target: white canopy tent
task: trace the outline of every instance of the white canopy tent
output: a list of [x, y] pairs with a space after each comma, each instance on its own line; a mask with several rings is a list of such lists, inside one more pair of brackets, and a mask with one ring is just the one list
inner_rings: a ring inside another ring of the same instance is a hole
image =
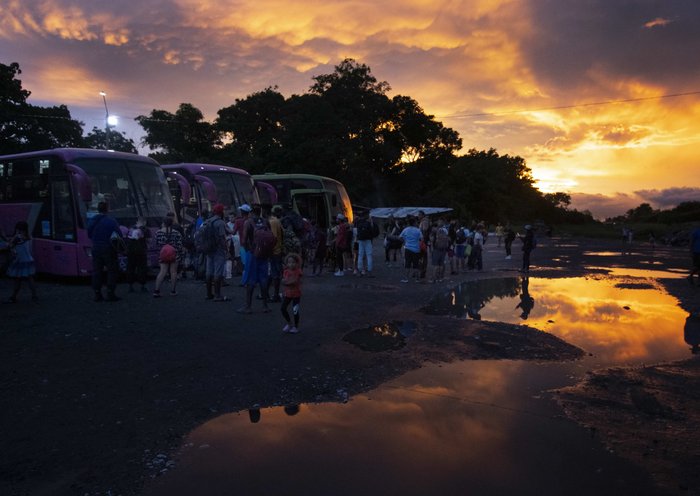
[[419, 211], [424, 212], [427, 216], [449, 212], [453, 210], [452, 208], [434, 207], [383, 207], [381, 208], [375, 208], [370, 210], [370, 214], [373, 218], [386, 219], [392, 216], [395, 218], [404, 218], [410, 216], [417, 216]]

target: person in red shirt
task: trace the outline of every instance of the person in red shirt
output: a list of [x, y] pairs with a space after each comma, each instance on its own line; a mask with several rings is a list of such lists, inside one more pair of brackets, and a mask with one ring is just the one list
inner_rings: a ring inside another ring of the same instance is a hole
[[[301, 282], [303, 274], [301, 267], [301, 259], [299, 255], [295, 253], [290, 253], [285, 258], [285, 268], [283, 274], [282, 283], [284, 296], [281, 307], [281, 312], [286, 322], [282, 332], [291, 333], [295, 333], [299, 332], [298, 328], [300, 315]], [[293, 325], [288, 310], [290, 303], [292, 304], [292, 310], [294, 318]]]

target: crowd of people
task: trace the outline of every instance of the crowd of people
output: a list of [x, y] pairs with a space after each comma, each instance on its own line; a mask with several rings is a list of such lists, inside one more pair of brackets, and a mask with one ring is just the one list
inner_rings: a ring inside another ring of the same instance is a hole
[[[160, 299], [162, 286], [168, 281], [171, 296], [177, 296], [177, 284], [191, 269], [195, 278], [204, 280], [207, 300], [218, 302], [232, 301], [222, 290], [234, 277], [240, 275], [240, 285], [245, 288], [245, 303], [236, 311], [247, 314], [253, 313], [253, 299], [261, 300], [262, 312], [270, 312], [270, 303], [281, 303], [281, 312], [286, 322], [284, 332], [298, 332], [302, 280], [305, 269], [310, 268], [310, 277], [319, 277], [325, 273], [340, 277], [350, 274], [370, 278], [374, 277], [373, 248], [382, 231], [377, 221], [366, 212], [359, 212], [351, 224], [344, 214], [338, 214], [331, 226], [324, 228], [302, 217], [292, 209], [276, 206], [271, 209], [244, 204], [234, 213], [225, 214], [224, 205], [216, 204], [209, 213], [204, 211], [188, 231], [178, 224], [174, 213], [167, 214], [155, 236], [155, 242], [159, 255], [159, 271], [155, 278], [152, 296]], [[404, 219], [389, 218], [383, 225], [383, 243], [387, 267], [400, 262], [406, 270], [400, 282], [407, 283], [411, 280], [443, 281], [447, 270], [452, 274], [483, 269], [483, 246], [489, 236], [484, 223], [467, 223], [440, 218], [433, 220], [420, 211], [417, 216]], [[120, 258], [126, 258], [126, 279], [130, 292], [147, 292], [148, 254], [151, 233], [142, 217], [124, 233], [109, 211], [108, 203], [103, 201], [98, 204], [98, 214], [90, 219], [87, 230], [92, 243], [92, 285], [95, 301], [119, 301], [116, 290]], [[14, 242], [18, 254], [9, 275], [15, 278], [15, 290], [9, 301], [15, 301], [22, 281], [27, 279], [34, 299], [38, 299], [33, 278], [35, 269], [31, 255], [31, 240], [26, 223], [18, 223]], [[532, 226], [525, 226], [525, 235], [516, 235], [510, 226], [496, 226], [497, 244], [505, 246], [506, 259], [511, 259], [511, 245], [518, 236], [523, 242], [523, 272], [529, 271], [529, 255], [535, 245]]]

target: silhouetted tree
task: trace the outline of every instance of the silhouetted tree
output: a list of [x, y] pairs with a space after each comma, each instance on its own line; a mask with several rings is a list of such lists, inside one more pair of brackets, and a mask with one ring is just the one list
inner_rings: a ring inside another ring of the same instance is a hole
[[74, 147], [81, 146], [83, 142], [82, 133], [82, 123], [72, 118], [68, 109], [65, 105], [49, 107], [41, 107], [32, 105], [26, 102], [31, 92], [22, 88], [21, 80], [15, 77], [22, 73], [17, 62], [7, 65], [0, 63], [0, 153], [5, 154], [60, 147]]
[[191, 162], [206, 162], [216, 160], [216, 148], [222, 144], [219, 135], [212, 124], [205, 121], [201, 111], [189, 103], [182, 103], [174, 115], [168, 111], [155, 109], [147, 116], [138, 116], [135, 120], [146, 130], [146, 136], [142, 139], [142, 144], [157, 152], [148, 155], [162, 163]]
[[[126, 137], [125, 133], [113, 130], [109, 130], [109, 148], [112, 150], [133, 153], [138, 153], [137, 149], [133, 140]], [[84, 138], [84, 144], [85, 148], [100, 149], [104, 148], [107, 142], [105, 132], [105, 130], [94, 126], [93, 129]]]

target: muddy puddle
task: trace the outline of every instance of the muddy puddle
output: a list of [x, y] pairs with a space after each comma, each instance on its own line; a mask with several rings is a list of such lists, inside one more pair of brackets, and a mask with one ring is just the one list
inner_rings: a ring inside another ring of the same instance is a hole
[[[368, 393], [353, 396], [347, 403], [289, 405], [223, 415], [190, 432], [176, 457], [176, 468], [152, 480], [145, 489], [147, 495], [232, 494], [376, 495], [553, 494], [585, 495], [656, 494], [649, 475], [605, 448], [591, 432], [564, 418], [548, 391], [576, 383], [588, 371], [602, 366], [648, 363], [690, 356], [682, 335], [687, 314], [653, 281], [600, 276], [556, 279], [511, 277], [467, 282], [435, 294], [424, 312], [449, 318], [490, 320], [523, 324], [547, 331], [592, 354], [577, 362], [539, 364], [525, 361], [469, 360], [446, 364], [431, 364], [398, 377]], [[380, 353], [382, 346], [402, 346], [420, 333], [420, 322], [391, 322], [351, 332], [345, 338], [347, 343]], [[389, 339], [383, 345], [371, 346], [377, 336]]]

